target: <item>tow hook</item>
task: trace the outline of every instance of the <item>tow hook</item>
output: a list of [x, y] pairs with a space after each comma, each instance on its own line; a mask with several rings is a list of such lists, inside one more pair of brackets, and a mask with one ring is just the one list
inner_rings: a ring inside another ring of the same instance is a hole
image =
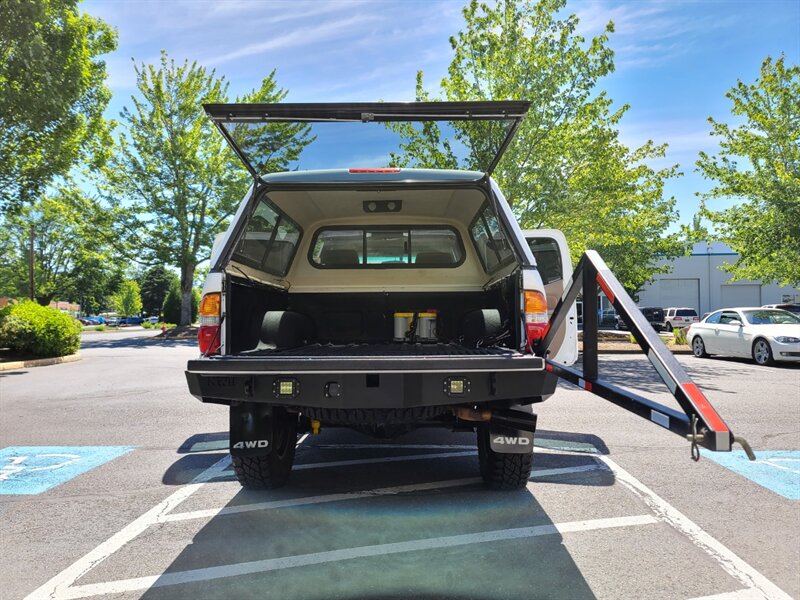
[[312, 434], [315, 435], [319, 434], [321, 428], [321, 424], [320, 420], [316, 419], [311, 419], [310, 423], [311, 425]]
[[[691, 427], [692, 433], [685, 436], [691, 443], [691, 458], [696, 462], [700, 460], [700, 452], [699, 445], [702, 444], [705, 438], [705, 429], [701, 433], [697, 433], [697, 416], [693, 415], [691, 423]], [[751, 447], [744, 437], [733, 435], [733, 442], [741, 445], [746, 455], [750, 461], [756, 461], [756, 457]]]

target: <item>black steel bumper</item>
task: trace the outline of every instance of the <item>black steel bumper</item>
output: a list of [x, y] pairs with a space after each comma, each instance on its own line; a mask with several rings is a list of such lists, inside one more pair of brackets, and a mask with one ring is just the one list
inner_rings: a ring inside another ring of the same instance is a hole
[[[202, 401], [227, 404], [233, 401], [256, 402], [287, 406], [333, 408], [402, 408], [420, 406], [431, 406], [525, 399], [530, 402], [554, 392], [558, 377], [544, 370], [544, 361], [539, 357], [516, 354], [503, 356], [368, 357], [304, 358], [293, 356], [265, 358], [219, 357], [201, 358], [189, 361], [186, 374], [190, 392]], [[293, 381], [291, 394], [281, 394], [280, 382]], [[450, 386], [451, 380], [461, 380], [461, 386]], [[454, 393], [452, 388], [461, 389], [461, 393]]]

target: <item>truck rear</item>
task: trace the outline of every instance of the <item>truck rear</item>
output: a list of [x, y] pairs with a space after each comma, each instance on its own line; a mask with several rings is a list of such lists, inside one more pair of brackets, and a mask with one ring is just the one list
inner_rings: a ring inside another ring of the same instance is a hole
[[[526, 102], [327, 105], [213, 105], [205, 109], [254, 175], [254, 182], [226, 233], [216, 242], [200, 308], [200, 357], [188, 363], [186, 374], [191, 393], [202, 401], [227, 405], [230, 412], [230, 448], [237, 477], [248, 488], [278, 487], [286, 482], [291, 470], [297, 433], [328, 427], [350, 427], [378, 437], [393, 437], [422, 426], [475, 431], [482, 477], [491, 488], [514, 489], [524, 486], [530, 474], [536, 418], [531, 407], [554, 393], [557, 378], [531, 349], [547, 334], [549, 312], [561, 297], [564, 273], [571, 272], [565, 240], [558, 232], [522, 233], [490, 173], [527, 108]], [[322, 125], [313, 140], [324, 147], [332, 124], [376, 128], [375, 122], [441, 122], [443, 127], [492, 124], [505, 126], [491, 161], [483, 170], [440, 170], [388, 167], [306, 170], [260, 175], [252, 155], [254, 129], [267, 136], [276, 124], [304, 122]], [[578, 357], [574, 315], [552, 347], [550, 359], [569, 365]], [[547, 264], [546, 283], [538, 271], [532, 247]]]

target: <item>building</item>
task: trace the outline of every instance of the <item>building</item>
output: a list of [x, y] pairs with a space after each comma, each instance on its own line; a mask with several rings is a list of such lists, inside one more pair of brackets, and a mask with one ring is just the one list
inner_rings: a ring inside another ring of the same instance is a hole
[[746, 280], [732, 281], [729, 274], [722, 269], [723, 265], [735, 263], [738, 255], [726, 245], [719, 242], [694, 244], [691, 255], [674, 259], [671, 263], [673, 270], [669, 273], [656, 275], [653, 281], [644, 287], [639, 296], [638, 306], [679, 307], [692, 307], [701, 315], [721, 308], [739, 306], [760, 306], [766, 304], [800, 302], [800, 289], [792, 287]]

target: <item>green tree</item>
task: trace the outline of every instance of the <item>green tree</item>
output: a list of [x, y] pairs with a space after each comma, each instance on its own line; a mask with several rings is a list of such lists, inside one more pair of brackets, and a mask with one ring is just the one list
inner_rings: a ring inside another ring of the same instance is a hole
[[15, 297], [28, 297], [29, 291], [30, 237], [34, 234], [34, 283], [36, 300], [45, 306], [55, 299], [82, 303], [84, 312], [98, 308], [101, 300], [118, 284], [120, 268], [116, 266], [109, 248], [97, 231], [107, 226], [107, 214], [94, 211], [95, 205], [81, 191], [74, 188], [61, 188], [51, 195], [24, 207], [14, 214], [7, 214], [0, 228], [0, 294]]
[[109, 142], [108, 124], [102, 117], [111, 95], [105, 86], [106, 66], [98, 57], [116, 49], [116, 33], [104, 22], [77, 10], [78, 0], [3, 0], [1, 9], [0, 30], [0, 208], [16, 210], [37, 198], [57, 177], [65, 175], [74, 165], [84, 160], [100, 161]]
[[[170, 285], [161, 310], [161, 321], [169, 323], [177, 323], [181, 316], [181, 290], [179, 281], [176, 278]], [[191, 317], [191, 323], [196, 323], [199, 312], [200, 294], [198, 288], [193, 288], [192, 292]]]
[[[663, 182], [678, 175], [677, 166], [655, 170], [646, 163], [664, 156], [666, 146], [650, 142], [631, 150], [619, 140], [618, 125], [628, 108], [627, 104], [615, 110], [606, 94], [595, 90], [599, 79], [613, 71], [613, 53], [607, 42], [614, 25], [609, 22], [604, 33], [587, 42], [576, 31], [579, 21], [575, 15], [560, 17], [566, 0], [515, 1], [503, 0], [492, 6], [474, 1], [464, 8], [465, 28], [450, 40], [455, 55], [441, 84], [443, 99], [452, 101], [526, 99], [532, 106], [494, 175], [523, 227], [554, 227], [565, 232], [575, 259], [587, 248], [598, 249], [630, 293], [634, 294], [656, 273], [665, 269], [655, 266], [658, 258], [675, 256], [685, 251], [679, 235], [664, 235], [665, 231], [677, 218], [674, 198], [663, 198]], [[506, 131], [495, 122], [456, 122], [451, 124], [458, 144], [466, 149], [467, 157], [459, 163], [452, 146], [444, 145], [438, 128], [430, 123], [415, 131], [400, 125], [393, 126], [405, 139], [393, 161], [400, 165], [446, 168], [480, 168], [496, 154]], [[424, 89], [422, 73], [417, 74], [417, 99], [434, 99]]]
[[[719, 138], [720, 150], [714, 157], [701, 151], [697, 165], [699, 173], [716, 183], [709, 192], [699, 195], [703, 202], [703, 213], [716, 228], [716, 237], [731, 246], [740, 256], [735, 264], [726, 267], [734, 278], [773, 281], [786, 285], [800, 286], [800, 65], [786, 65], [782, 55], [776, 61], [769, 57], [762, 62], [760, 75], [752, 85], [740, 81], [725, 95], [733, 104], [731, 111], [739, 124], [731, 125], [709, 118], [713, 135]], [[709, 208], [709, 201], [718, 198], [739, 200], [737, 204], [725, 210], [715, 211]]]
[[161, 312], [161, 318], [162, 322], [171, 323], [179, 323], [181, 316], [181, 290], [180, 283], [177, 279], [171, 283], [167, 294], [164, 300]]
[[118, 292], [113, 296], [113, 300], [116, 312], [124, 316], [138, 316], [142, 310], [142, 303], [140, 289], [138, 283], [133, 280], [124, 280]]
[[[178, 66], [163, 53], [160, 64], [136, 66], [139, 96], [132, 98], [132, 108], [123, 110], [121, 117], [125, 128], [103, 173], [101, 188], [107, 201], [115, 213], [114, 236], [127, 246], [129, 257], [145, 264], [166, 263], [180, 270], [181, 310], [178, 324], [188, 324], [191, 319], [192, 286], [196, 266], [208, 258], [214, 237], [223, 229], [244, 195], [250, 180], [201, 109], [204, 102], [228, 102], [226, 81], [193, 62]], [[276, 124], [259, 126], [243, 133], [247, 144], [266, 158], [259, 166], [267, 170], [284, 170], [310, 140], [307, 125]], [[286, 95], [286, 91], [277, 87], [273, 71], [263, 81], [261, 87], [235, 100], [239, 102], [280, 102]]]
[[156, 265], [143, 272], [140, 279], [141, 294], [143, 306], [143, 310], [149, 315], [159, 315], [161, 311], [164, 301], [172, 283], [178, 281], [178, 277], [171, 271], [162, 265]]

